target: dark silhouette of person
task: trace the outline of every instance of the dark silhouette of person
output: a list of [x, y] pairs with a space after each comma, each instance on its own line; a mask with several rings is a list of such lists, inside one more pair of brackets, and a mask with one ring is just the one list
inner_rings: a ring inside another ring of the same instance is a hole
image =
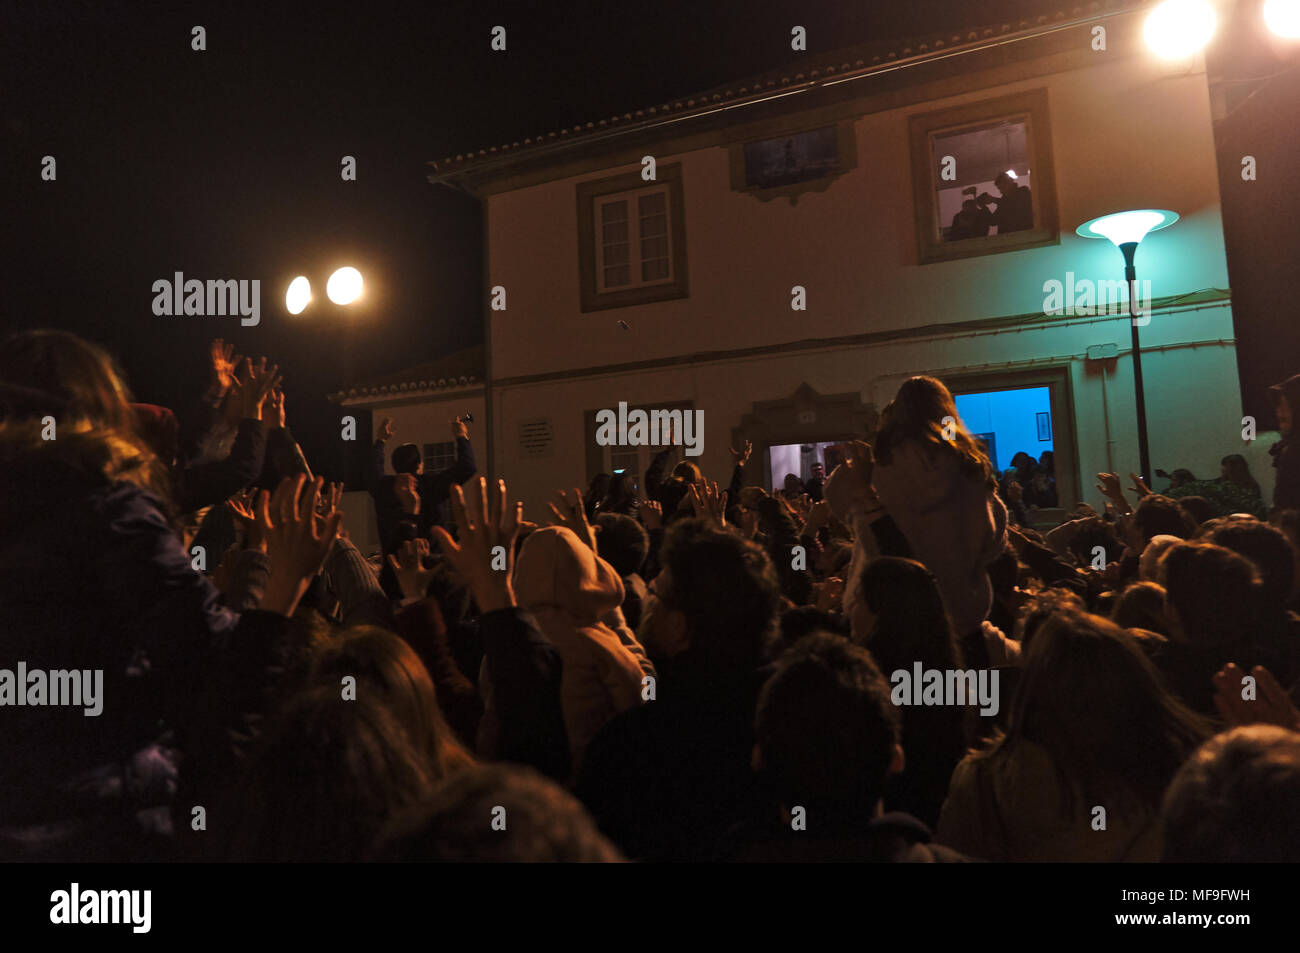
[[954, 241], [987, 236], [991, 226], [994, 222], [994, 214], [973, 199], [965, 199], [962, 204], [962, 208], [953, 217], [947, 240]]
[[990, 202], [998, 207], [992, 214], [992, 224], [996, 226], [999, 234], [1029, 229], [1033, 228], [1033, 217], [1032, 196], [1029, 188], [1018, 185], [1013, 177], [1007, 172], [1002, 172], [995, 179], [995, 185], [999, 190], [1001, 198], [995, 198], [987, 193], [981, 193], [977, 200], [978, 204], [986, 208]]

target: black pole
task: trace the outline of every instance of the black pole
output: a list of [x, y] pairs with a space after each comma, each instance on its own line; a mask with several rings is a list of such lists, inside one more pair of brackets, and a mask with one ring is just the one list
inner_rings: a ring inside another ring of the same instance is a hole
[[1128, 242], [1119, 246], [1125, 258], [1125, 274], [1128, 285], [1133, 367], [1139, 451], [1139, 475], [1145, 484], [1150, 485], [1151, 478], [1146, 410], [1137, 304], [1137, 289], [1134, 259], [1138, 243]]

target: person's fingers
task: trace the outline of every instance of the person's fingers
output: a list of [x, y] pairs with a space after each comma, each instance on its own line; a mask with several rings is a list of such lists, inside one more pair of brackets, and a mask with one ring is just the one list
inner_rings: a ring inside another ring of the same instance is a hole
[[453, 516], [456, 525], [468, 532], [469, 520], [467, 515], [463, 490], [459, 485], [453, 485], [450, 499]]
[[440, 527], [432, 527], [433, 536], [441, 551], [447, 558], [451, 562], [459, 568], [461, 549], [444, 528]]
[[308, 524], [312, 526], [311, 532], [321, 548], [320, 557], [322, 563], [330, 548], [340, 533], [343, 514], [335, 513], [329, 516], [320, 532], [319, 538], [315, 536], [316, 532], [314, 524]]
[[416, 544], [416, 553], [418, 557], [422, 558], [430, 554], [429, 540], [421, 537], [414, 541]]
[[562, 510], [553, 502], [548, 502], [547, 506], [554, 516], [554, 524], [563, 525], [566, 521], [566, 517]]
[[267, 491], [261, 490], [257, 496], [255, 512], [257, 521], [263, 529], [267, 529], [271, 528], [271, 522], [268, 507], [269, 507], [270, 495]]
[[386, 558], [389, 566], [395, 573], [399, 574], [403, 571], [401, 565], [393, 554], [389, 554]]
[[1295, 707], [1288, 693], [1268, 669], [1257, 665], [1252, 671], [1252, 675], [1256, 678], [1257, 685], [1260, 690], [1260, 697], [1280, 711], [1294, 711]]
[[298, 521], [307, 521], [315, 511], [320, 488], [323, 482], [323, 478], [317, 477], [310, 481], [304, 480], [303, 485], [299, 487], [298, 506]]
[[299, 474], [294, 477], [288, 478], [282, 482], [280, 488], [283, 492], [280, 501], [278, 514], [281, 524], [289, 524], [295, 522], [298, 508], [298, 500], [302, 490], [302, 486], [305, 481], [303, 474]]

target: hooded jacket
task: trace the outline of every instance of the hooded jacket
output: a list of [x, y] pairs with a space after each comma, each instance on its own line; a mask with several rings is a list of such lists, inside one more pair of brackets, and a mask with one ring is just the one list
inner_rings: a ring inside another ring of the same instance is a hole
[[514, 569], [514, 587], [518, 606], [532, 614], [545, 637], [558, 649], [562, 662], [561, 701], [573, 762], [576, 767], [589, 741], [604, 724], [619, 713], [642, 703], [642, 677], [653, 672], [645, 653], [623, 621], [619, 608], [624, 596], [624, 587], [615, 570], [565, 527], [546, 527], [533, 532], [523, 544]]
[[[1300, 442], [1295, 438], [1294, 423], [1292, 431], [1283, 435], [1281, 440], [1270, 449], [1276, 471], [1276, 480], [1274, 494], [1274, 507], [1278, 509], [1291, 508], [1300, 508]], [[1275, 401], [1285, 398], [1293, 415], [1300, 412], [1300, 373], [1270, 388], [1270, 392]]]

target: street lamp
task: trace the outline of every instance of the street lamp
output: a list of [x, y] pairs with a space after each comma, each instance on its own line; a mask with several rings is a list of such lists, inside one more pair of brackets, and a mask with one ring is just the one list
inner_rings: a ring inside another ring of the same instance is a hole
[[1137, 293], [1135, 255], [1139, 244], [1148, 233], [1173, 225], [1179, 218], [1177, 213], [1169, 210], [1141, 209], [1108, 214], [1090, 220], [1077, 227], [1076, 233], [1082, 237], [1107, 239], [1115, 245], [1124, 256], [1125, 276], [1128, 286], [1129, 311], [1131, 328], [1133, 368], [1138, 429], [1140, 475], [1147, 484], [1151, 478], [1144, 389], [1142, 372], [1139, 327], [1150, 320], [1139, 321], [1137, 309]]

